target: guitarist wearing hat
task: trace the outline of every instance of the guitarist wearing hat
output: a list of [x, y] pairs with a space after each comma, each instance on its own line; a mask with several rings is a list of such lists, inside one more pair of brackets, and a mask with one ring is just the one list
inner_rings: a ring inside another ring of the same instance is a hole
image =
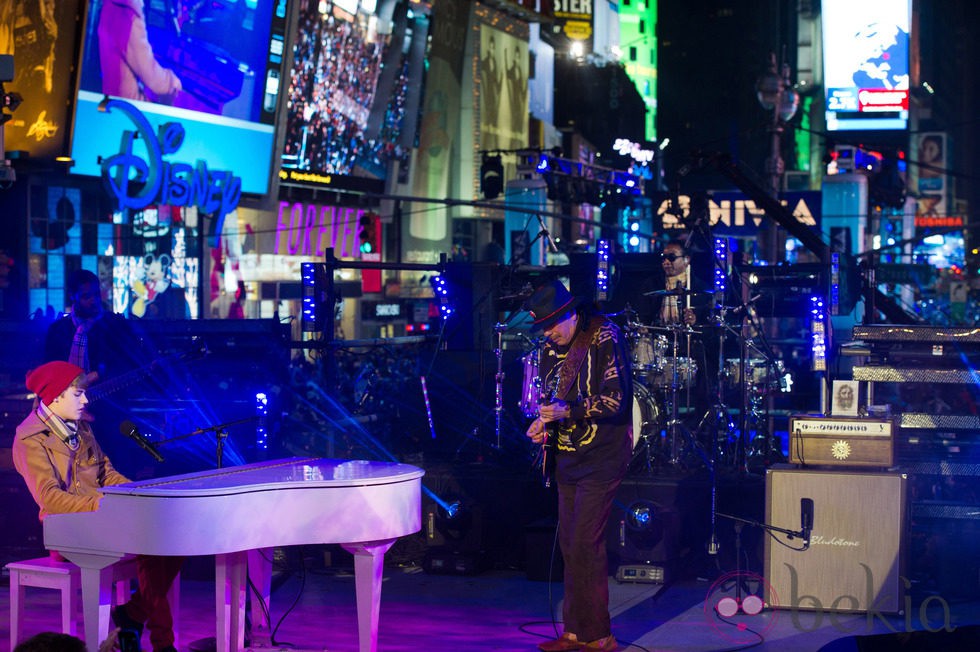
[[602, 315], [595, 315], [557, 279], [538, 288], [525, 304], [533, 319], [533, 329], [542, 331], [547, 341], [541, 353], [540, 374], [548, 395], [539, 409], [539, 416], [530, 424], [526, 435], [536, 444], [550, 444], [546, 449], [554, 461], [558, 498], [558, 538], [565, 563], [563, 617], [564, 631], [560, 638], [538, 644], [543, 652], [561, 652], [567, 650], [619, 650], [612, 632], [608, 607], [608, 577], [605, 531], [615, 495], [631, 459], [632, 387], [624, 338], [616, 325]]

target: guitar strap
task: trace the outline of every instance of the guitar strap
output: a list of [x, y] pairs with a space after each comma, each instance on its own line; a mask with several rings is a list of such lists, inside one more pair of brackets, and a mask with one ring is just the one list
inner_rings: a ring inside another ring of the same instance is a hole
[[587, 355], [591, 343], [602, 323], [602, 317], [594, 317], [586, 328], [578, 331], [567, 354], [559, 372], [559, 380], [556, 391], [554, 396], [564, 400], [571, 388]]

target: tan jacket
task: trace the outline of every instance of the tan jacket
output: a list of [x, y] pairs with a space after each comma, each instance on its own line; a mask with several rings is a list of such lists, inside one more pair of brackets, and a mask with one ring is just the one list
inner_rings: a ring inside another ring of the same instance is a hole
[[101, 487], [129, 482], [127, 478], [115, 470], [95, 439], [89, 423], [80, 421], [78, 431], [80, 439], [78, 450], [74, 451], [40, 419], [35, 408], [17, 428], [12, 448], [14, 465], [25, 481], [29, 490], [39, 507], [41, 520], [48, 514], [93, 511], [97, 509], [102, 496]]

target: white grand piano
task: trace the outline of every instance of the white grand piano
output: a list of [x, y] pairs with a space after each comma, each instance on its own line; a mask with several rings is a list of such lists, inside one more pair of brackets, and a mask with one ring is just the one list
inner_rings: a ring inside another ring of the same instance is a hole
[[361, 652], [376, 652], [383, 556], [398, 537], [417, 532], [421, 526], [421, 468], [403, 464], [356, 460], [348, 461], [317, 458], [291, 458], [106, 487], [98, 512], [48, 515], [43, 522], [45, 547], [58, 551], [81, 568], [85, 629], [88, 648], [93, 652], [108, 633], [111, 565], [128, 553], [170, 556], [216, 555], [216, 636], [218, 652], [236, 652], [243, 648], [246, 552], [275, 546], [338, 543], [354, 555], [359, 642]]

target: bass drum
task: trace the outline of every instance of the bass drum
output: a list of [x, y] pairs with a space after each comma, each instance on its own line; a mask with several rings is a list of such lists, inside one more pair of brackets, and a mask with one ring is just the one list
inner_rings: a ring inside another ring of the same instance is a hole
[[632, 404], [632, 427], [631, 434], [634, 451], [648, 437], [658, 438], [662, 424], [663, 413], [656, 396], [642, 385], [634, 384], [634, 392]]
[[534, 350], [522, 357], [523, 369], [523, 378], [522, 391], [520, 403], [521, 411], [526, 418], [533, 418], [538, 416], [541, 396], [541, 380], [539, 376], [539, 350]]

